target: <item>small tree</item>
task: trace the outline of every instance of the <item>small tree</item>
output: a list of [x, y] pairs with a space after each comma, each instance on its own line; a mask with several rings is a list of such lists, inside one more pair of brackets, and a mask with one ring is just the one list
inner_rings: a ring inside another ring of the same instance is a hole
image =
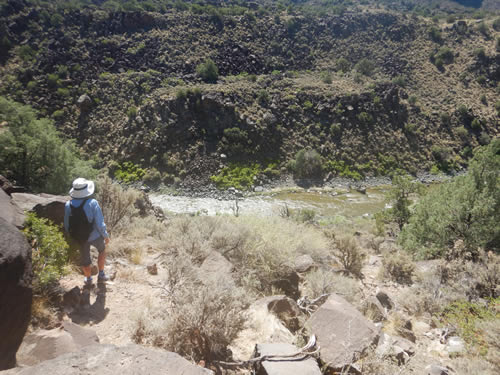
[[397, 175], [392, 178], [392, 187], [388, 194], [389, 201], [392, 203], [392, 207], [386, 211], [386, 216], [389, 220], [397, 223], [400, 231], [408, 221], [411, 215], [410, 211], [410, 207], [412, 203], [410, 199], [411, 194], [418, 193], [422, 185], [415, 181], [408, 175]]
[[319, 178], [322, 176], [323, 172], [321, 157], [316, 150], [301, 149], [296, 155], [295, 160], [294, 173], [297, 178]]
[[359, 60], [359, 62], [355, 65], [355, 70], [360, 73], [366, 76], [370, 76], [372, 75], [375, 68], [375, 67], [374, 63], [370, 60], [366, 58]]
[[209, 58], [205, 62], [198, 65], [196, 69], [197, 74], [203, 79], [202, 80], [208, 83], [216, 83], [218, 78], [219, 73], [218, 68], [214, 61]]
[[476, 150], [475, 155], [469, 166], [469, 172], [465, 175], [456, 177], [450, 182], [444, 183], [430, 192], [416, 205], [414, 214], [410, 218], [408, 223], [403, 229], [400, 237], [400, 241], [404, 248], [415, 253], [421, 258], [435, 258], [443, 255], [459, 240], [463, 241], [466, 250], [472, 257], [476, 257], [479, 247], [485, 247], [491, 250], [500, 251], [500, 185], [500, 139], [495, 139], [488, 146], [484, 146]]

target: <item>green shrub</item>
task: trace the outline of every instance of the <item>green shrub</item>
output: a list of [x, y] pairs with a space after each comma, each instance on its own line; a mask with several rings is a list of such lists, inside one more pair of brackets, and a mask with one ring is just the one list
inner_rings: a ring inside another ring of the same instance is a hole
[[370, 76], [374, 73], [375, 66], [371, 59], [363, 58], [355, 65], [355, 69], [357, 72], [366, 76]]
[[435, 60], [438, 61], [442, 61], [443, 64], [449, 64], [453, 63], [454, 59], [454, 54], [452, 50], [448, 47], [445, 46], [440, 48], [434, 56]]
[[442, 112], [441, 114], [440, 112], [440, 120], [443, 125], [449, 125], [451, 122], [451, 116], [447, 113]]
[[256, 163], [248, 165], [242, 164], [234, 163], [226, 167], [224, 167], [219, 174], [211, 177], [211, 179], [219, 189], [225, 189], [232, 187], [243, 190], [249, 189], [254, 183], [254, 178], [261, 172], [261, 168], [260, 164]]
[[500, 31], [500, 17], [498, 17], [493, 21], [492, 26], [495, 31]]
[[356, 180], [361, 180], [363, 176], [356, 169], [352, 169], [353, 167], [348, 165], [342, 160], [338, 161], [334, 160], [327, 160], [324, 166], [324, 171], [332, 172], [342, 177], [349, 178]]
[[500, 116], [500, 100], [498, 100], [495, 104], [495, 108], [497, 112], [497, 115]]
[[70, 92], [69, 89], [65, 88], [58, 88], [57, 91], [56, 91], [59, 96], [66, 97], [70, 96]]
[[62, 110], [57, 110], [52, 113], [52, 117], [57, 120], [59, 120], [63, 118], [64, 116], [64, 111]]
[[262, 89], [258, 91], [257, 96], [257, 101], [262, 105], [268, 104], [270, 100], [270, 97], [268, 91], [264, 89]]
[[482, 75], [480, 76], [478, 76], [477, 81], [480, 85], [484, 85], [486, 82], [486, 77]]
[[404, 252], [399, 252], [395, 253], [385, 253], [382, 260], [381, 277], [388, 278], [398, 283], [402, 284], [411, 285], [412, 283], [416, 268], [416, 265], [408, 254]]
[[35, 58], [36, 54], [36, 51], [32, 49], [29, 45], [26, 44], [19, 47], [18, 48], [17, 53], [21, 59], [25, 62], [27, 62], [31, 61]]
[[471, 128], [475, 130], [477, 130], [481, 129], [481, 121], [479, 119], [475, 118], [471, 123]]
[[485, 49], [481, 47], [482, 48], [478, 48], [473, 51], [474, 56], [479, 59], [481, 60], [485, 60], [486, 58], [486, 53]]
[[369, 113], [365, 112], [362, 112], [357, 115], [358, 120], [363, 124], [368, 125], [373, 123], [373, 118]]
[[69, 248], [60, 229], [54, 225], [47, 219], [39, 218], [33, 213], [28, 213], [25, 223], [25, 229], [23, 230], [27, 237], [33, 248], [32, 255], [32, 264], [34, 276], [34, 283], [35, 289], [42, 289], [57, 281], [64, 275], [69, 256]]
[[431, 39], [432, 40], [437, 43], [442, 43], [443, 41], [442, 35], [440, 30], [436, 27], [431, 27], [429, 30], [429, 35]]
[[407, 223], [410, 217], [410, 207], [413, 202], [410, 199], [411, 196], [417, 193], [421, 190], [421, 185], [408, 175], [395, 175], [392, 179], [392, 185], [387, 195], [387, 197], [392, 207], [384, 211], [385, 217], [390, 221], [397, 223], [400, 229]]
[[216, 83], [219, 75], [218, 68], [213, 60], [209, 59], [208, 59], [203, 63], [199, 64], [196, 68], [196, 71], [200, 78], [204, 81], [210, 83]]
[[477, 30], [483, 35], [488, 37], [489, 35], [489, 29], [488, 25], [484, 22], [480, 22], [477, 26]]
[[146, 173], [146, 171], [132, 162], [128, 161], [118, 165], [118, 168], [114, 172], [114, 177], [119, 180], [125, 183], [130, 183], [134, 182], [139, 181], [143, 178]]
[[311, 101], [307, 100], [303, 103], [303, 106], [304, 110], [309, 110], [313, 107], [313, 103]]
[[143, 178], [143, 179], [146, 184], [154, 186], [159, 184], [161, 181], [161, 173], [155, 168], [151, 168], [146, 171], [146, 172]]
[[411, 95], [408, 100], [409, 104], [413, 106], [417, 103], [418, 98], [414, 95]]
[[331, 84], [332, 82], [332, 76], [330, 72], [326, 71], [322, 72], [321, 71], [320, 78], [324, 84]]
[[351, 70], [351, 63], [346, 59], [342, 57], [336, 61], [336, 69], [345, 73]]
[[299, 179], [306, 178], [318, 178], [322, 177], [323, 172], [321, 156], [315, 150], [303, 149], [297, 153], [295, 157], [294, 172], [294, 176]]
[[52, 120], [45, 118], [37, 119], [37, 113], [31, 108], [0, 97], [0, 122], [6, 121], [9, 125], [6, 130], [0, 133], [0, 173], [20, 185], [25, 186], [32, 191], [56, 194], [66, 192], [68, 184], [76, 177], [94, 178], [97, 172], [92, 168], [92, 163], [81, 159], [80, 153], [74, 143], [64, 139], [56, 129]]
[[54, 74], [48, 74], [47, 76], [47, 80], [48, 86], [52, 88], [57, 88], [55, 87], [59, 86], [60, 82], [59, 76], [57, 74], [53, 73]]
[[130, 106], [127, 111], [127, 116], [131, 119], [135, 118], [137, 114], [137, 108], [134, 106]]
[[414, 253], [421, 258], [434, 258], [446, 254], [447, 249], [451, 248], [457, 240], [463, 240], [466, 250], [475, 255], [479, 247], [500, 251], [500, 228], [498, 224], [500, 220], [500, 191], [499, 187], [500, 173], [500, 139], [495, 139], [487, 146], [480, 147], [476, 150], [466, 175], [456, 177], [450, 182], [444, 183], [433, 189], [417, 203], [414, 214], [410, 218], [408, 223], [401, 232], [400, 241], [404, 248]]

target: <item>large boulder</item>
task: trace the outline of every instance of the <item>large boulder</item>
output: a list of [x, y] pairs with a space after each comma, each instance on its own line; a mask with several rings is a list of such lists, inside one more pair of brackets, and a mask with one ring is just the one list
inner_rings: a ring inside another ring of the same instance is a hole
[[18, 228], [22, 228], [25, 218], [23, 211], [17, 205], [12, 202], [11, 198], [4, 190], [0, 189], [0, 217]]
[[95, 331], [80, 326], [66, 320], [61, 327], [50, 330], [40, 330], [30, 334], [26, 335], [21, 346], [18, 351], [17, 356], [17, 361], [19, 365], [26, 366], [32, 366], [47, 360], [55, 358], [63, 354], [76, 351], [85, 346], [99, 344], [99, 339]]
[[353, 306], [343, 298], [333, 293], [320, 308], [315, 312], [312, 315], [306, 323], [306, 327], [317, 337], [318, 343], [321, 348], [320, 354], [321, 360], [332, 368], [339, 369], [356, 361], [366, 348], [378, 339], [379, 335], [379, 330], [371, 321], [367, 319]]
[[0, 335], [0, 371], [14, 367], [16, 363], [16, 354], [26, 332], [31, 316], [32, 292], [31, 286], [32, 276], [31, 249], [25, 236], [14, 226], [2, 218], [0, 218]]
[[4, 191], [9, 195], [13, 192], [14, 192], [14, 187], [12, 183], [6, 178], [4, 176], [0, 175], [0, 189]]
[[[292, 374], [309, 375], [321, 375], [321, 372], [315, 359], [311, 357], [305, 357], [304, 355], [286, 359], [288, 358], [271, 358], [261, 362], [257, 367], [256, 375], [288, 375]], [[293, 345], [285, 343], [274, 343], [272, 344], [260, 344], [256, 345], [254, 356], [256, 357], [268, 355], [290, 355], [298, 352], [300, 350]]]
[[42, 217], [51, 220], [54, 224], [59, 225], [63, 224], [64, 218], [64, 209], [65, 203], [71, 198], [68, 196], [63, 196], [44, 194], [37, 195], [24, 193], [13, 193], [12, 198], [13, 202], [24, 211], [31, 211], [36, 213], [38, 217]]
[[42, 374], [59, 375], [75, 375], [88, 374], [111, 375], [135, 375], [139, 374], [158, 375], [210, 375], [214, 372], [195, 365], [177, 354], [156, 349], [143, 347], [132, 344], [124, 347], [119, 347], [112, 345], [88, 345], [78, 351], [65, 354], [53, 359], [42, 362], [34, 366], [2, 372], [1, 375], [38, 375]]

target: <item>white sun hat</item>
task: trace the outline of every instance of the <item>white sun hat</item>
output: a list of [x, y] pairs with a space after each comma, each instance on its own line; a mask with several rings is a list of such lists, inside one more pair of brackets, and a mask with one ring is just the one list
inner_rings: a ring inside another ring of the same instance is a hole
[[94, 182], [90, 180], [88, 180], [84, 178], [78, 178], [73, 181], [72, 186], [72, 187], [69, 193], [72, 198], [85, 198], [91, 196], [94, 192], [95, 189]]

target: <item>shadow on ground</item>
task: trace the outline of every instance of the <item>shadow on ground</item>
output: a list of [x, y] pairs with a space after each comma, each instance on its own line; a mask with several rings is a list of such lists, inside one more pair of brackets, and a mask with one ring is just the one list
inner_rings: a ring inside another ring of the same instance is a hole
[[[69, 314], [68, 315], [72, 322], [78, 324], [98, 323], [104, 320], [111, 309], [105, 307], [107, 290], [105, 284], [98, 284], [95, 289], [84, 288], [82, 291], [80, 307]], [[94, 303], [90, 304], [91, 296], [95, 293], [96, 297]]]

